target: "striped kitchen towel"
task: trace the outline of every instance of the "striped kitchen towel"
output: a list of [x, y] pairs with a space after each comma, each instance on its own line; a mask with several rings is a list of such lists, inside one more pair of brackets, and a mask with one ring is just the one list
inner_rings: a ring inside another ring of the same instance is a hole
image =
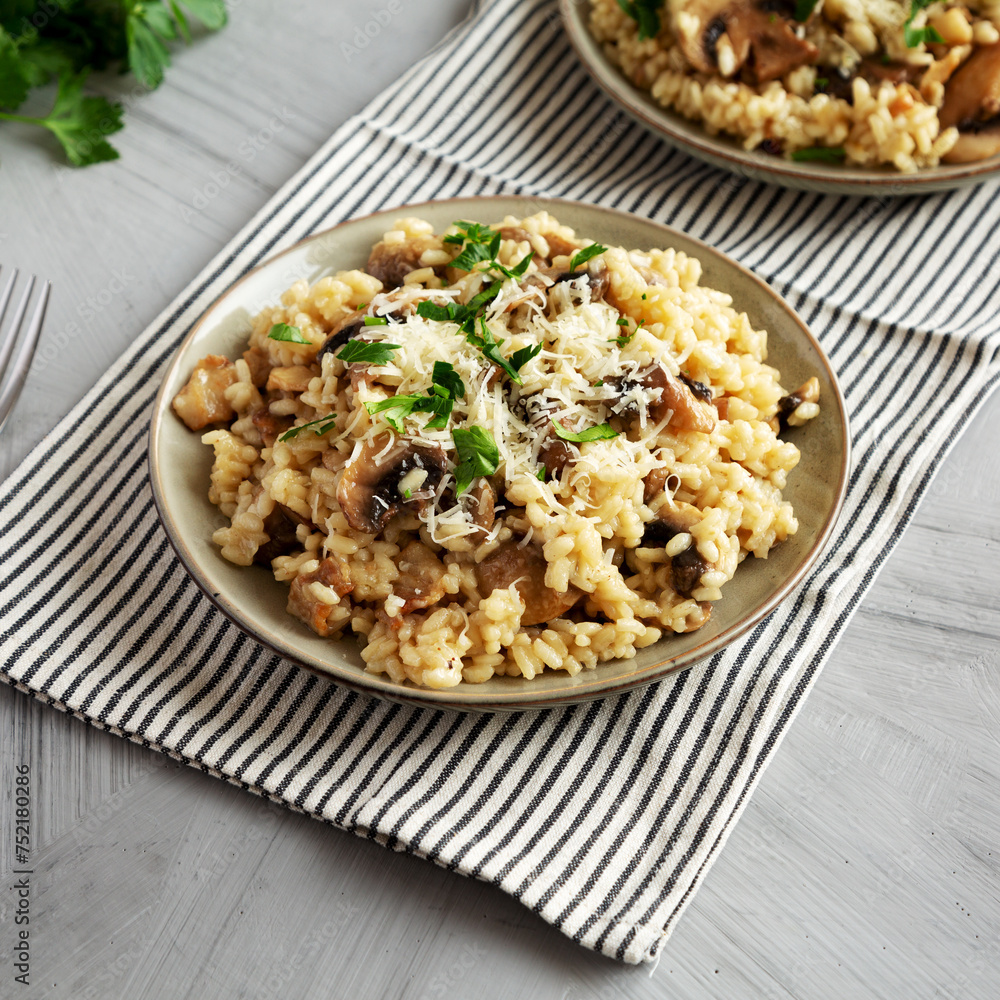
[[[552, 0], [483, 0], [470, 21], [338, 133], [155, 323], [1, 488], [0, 664], [9, 683], [78, 716], [348, 830], [498, 885], [584, 946], [628, 962], [654, 959], [718, 852], [826, 657], [903, 530], [937, 466], [1000, 376], [999, 203], [992, 186], [908, 200], [869, 201], [786, 191], [723, 174], [670, 149], [625, 119], [600, 93], [567, 47]], [[235, 279], [282, 247], [346, 218], [408, 202], [482, 194], [561, 196], [625, 209], [686, 230], [748, 265], [786, 296], [819, 336], [840, 375], [852, 421], [856, 460], [841, 529], [798, 593], [743, 639], [695, 669], [626, 695], [565, 709], [505, 716], [465, 715], [403, 707], [346, 691], [275, 656], [243, 635], [204, 598], [173, 556], [153, 508], [146, 472], [146, 429], [152, 401], [169, 358], [200, 313]]]

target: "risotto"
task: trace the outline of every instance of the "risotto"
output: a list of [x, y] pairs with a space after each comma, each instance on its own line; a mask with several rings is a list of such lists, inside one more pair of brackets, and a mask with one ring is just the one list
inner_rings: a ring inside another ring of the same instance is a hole
[[929, 1], [925, 0], [640, 0], [591, 0], [590, 27], [608, 57], [636, 87], [647, 89], [658, 103], [702, 124], [709, 134], [726, 133], [737, 138], [746, 149], [791, 158], [868, 166], [888, 165], [904, 173], [949, 163], [978, 161], [1000, 153], [1000, 0]]
[[780, 494], [800, 452], [780, 434], [819, 413], [816, 378], [788, 393], [766, 362], [767, 339], [723, 292], [700, 286], [700, 262], [671, 249], [642, 251], [599, 246], [543, 213], [490, 226], [462, 221], [440, 234], [419, 218], [401, 218], [374, 248], [365, 268], [296, 284], [255, 319], [247, 348], [237, 360], [211, 355], [200, 362], [173, 403], [176, 412], [215, 452], [209, 496], [229, 521], [212, 535], [224, 558], [242, 566], [259, 563], [288, 585], [288, 611], [321, 636], [358, 635], [367, 671], [437, 689], [509, 674], [531, 679], [546, 669], [575, 673], [636, 652], [667, 634], [700, 628], [745, 556], [762, 557], [798, 528], [792, 509]]

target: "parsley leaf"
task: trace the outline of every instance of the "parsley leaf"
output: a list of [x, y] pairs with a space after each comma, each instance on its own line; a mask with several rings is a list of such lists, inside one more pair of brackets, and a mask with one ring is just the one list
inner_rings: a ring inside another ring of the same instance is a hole
[[616, 438], [619, 434], [607, 423], [592, 426], [579, 433], [567, 431], [563, 426], [555, 421], [551, 421], [553, 428], [559, 437], [571, 442], [582, 443], [599, 440]]
[[[193, 16], [211, 31], [226, 23], [225, 0], [127, 0], [50, 0], [46, 4], [28, 0], [0, 1], [0, 110], [0, 121], [17, 121], [50, 130], [61, 144], [70, 163], [79, 167], [119, 157], [107, 138], [122, 128], [122, 107], [101, 97], [83, 96], [83, 85], [90, 70], [116, 66], [124, 72], [131, 70], [139, 81], [151, 89], [159, 84], [170, 61], [170, 44], [179, 36], [190, 42], [189, 17]], [[15, 114], [33, 89], [56, 79], [59, 85], [52, 110], [45, 116], [32, 117]]]
[[913, 28], [913, 22], [917, 14], [931, 4], [934, 0], [911, 0], [910, 13], [904, 25], [904, 40], [907, 47], [912, 48], [919, 46], [922, 42], [940, 44], [944, 42], [943, 38], [935, 28], [928, 26], [921, 28]]
[[[466, 388], [463, 381], [450, 363], [437, 361], [434, 365], [432, 376], [432, 385], [425, 396], [414, 394], [394, 396], [389, 399], [377, 402], [368, 402], [364, 405], [371, 416], [381, 412], [387, 422], [398, 432], [403, 433], [403, 419], [414, 412], [430, 412], [436, 414], [426, 425], [428, 429], [444, 429], [451, 415], [455, 399], [465, 397]], [[391, 345], [367, 345], [372, 346], [395, 346]]]
[[663, 6], [662, 0], [622, 0], [618, 0], [619, 7], [630, 17], [638, 23], [639, 29], [639, 39], [643, 40], [656, 37], [660, 29], [659, 8]]
[[278, 323], [273, 325], [268, 335], [268, 339], [303, 344], [311, 344], [298, 327], [289, 325], [284, 323]]
[[491, 433], [482, 427], [474, 426], [469, 428], [456, 428], [451, 432], [458, 458], [455, 470], [456, 485], [455, 490], [456, 496], [460, 496], [467, 491], [476, 477], [493, 475], [497, 470], [500, 461], [499, 450]]
[[795, 20], [801, 22], [805, 22], [810, 17], [818, 3], [818, 0], [796, 0], [795, 10], [793, 15]]
[[346, 363], [364, 363], [382, 366], [392, 363], [394, 351], [401, 349], [401, 345], [390, 344], [379, 342], [371, 343], [355, 339], [348, 342], [335, 357]]
[[446, 362], [436, 361], [433, 366], [432, 381], [433, 385], [438, 386], [445, 390], [452, 399], [464, 398], [466, 390], [464, 383], [460, 376], [456, 373], [453, 364]]
[[575, 271], [585, 263], [591, 259], [605, 252], [608, 248], [598, 243], [593, 243], [578, 251], [572, 256], [569, 266], [571, 272]]
[[280, 436], [278, 440], [282, 442], [293, 439], [305, 430], [310, 429], [317, 435], [323, 435], [335, 427], [336, 421], [336, 415], [331, 413], [321, 417], [290, 429]]
[[84, 97], [81, 91], [87, 75], [86, 70], [76, 75], [65, 75], [60, 78], [54, 106], [47, 116], [35, 118], [0, 112], [0, 120], [19, 121], [44, 127], [51, 131], [61, 144], [70, 162], [77, 167], [117, 159], [119, 154], [106, 140], [106, 136], [121, 129], [121, 105], [111, 103], [102, 97]]
[[510, 359], [510, 363], [512, 367], [519, 371], [526, 363], [539, 354], [542, 349], [542, 344], [537, 344], [532, 346], [522, 348], [514, 352]]

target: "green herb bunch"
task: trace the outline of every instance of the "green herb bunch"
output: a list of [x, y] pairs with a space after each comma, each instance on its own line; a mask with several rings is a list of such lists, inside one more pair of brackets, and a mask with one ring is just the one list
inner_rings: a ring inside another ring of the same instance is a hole
[[[17, 121], [40, 126], [52, 132], [61, 144], [71, 165], [80, 166], [116, 159], [119, 155], [106, 137], [122, 129], [122, 106], [101, 97], [83, 95], [84, 84], [90, 71], [113, 68], [132, 73], [141, 84], [150, 89], [158, 87], [170, 62], [170, 43], [179, 38], [191, 42], [191, 19], [213, 31], [226, 24], [225, 0], [0, 0], [0, 121]], [[57, 93], [51, 110], [44, 116], [33, 117], [17, 113], [33, 89], [57, 81]]]

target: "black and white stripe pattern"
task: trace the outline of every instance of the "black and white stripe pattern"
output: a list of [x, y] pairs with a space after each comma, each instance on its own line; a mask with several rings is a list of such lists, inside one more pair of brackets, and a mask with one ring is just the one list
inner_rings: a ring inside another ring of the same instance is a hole
[[[567, 49], [551, 0], [486, 0], [473, 20], [339, 132], [158, 320], [1, 489], [0, 659], [5, 680], [84, 718], [362, 835], [499, 885], [585, 946], [630, 962], [654, 958], [704, 875], [823, 661], [905, 527], [934, 470], [1000, 376], [1000, 245], [990, 238], [1000, 222], [993, 186], [919, 199], [879, 202], [789, 192], [722, 174], [660, 144], [607, 104]], [[144, 468], [148, 412], [167, 361], [194, 320], [229, 283], [274, 251], [345, 218], [414, 200], [501, 193], [566, 197], [618, 207], [675, 225], [731, 254], [769, 280], [816, 330], [841, 377], [851, 415], [857, 456], [841, 530], [803, 588], [747, 637], [706, 664], [663, 683], [601, 703], [510, 717], [473, 717], [405, 708], [349, 693], [275, 658], [228, 624], [201, 595], [172, 557], [153, 510]]]

